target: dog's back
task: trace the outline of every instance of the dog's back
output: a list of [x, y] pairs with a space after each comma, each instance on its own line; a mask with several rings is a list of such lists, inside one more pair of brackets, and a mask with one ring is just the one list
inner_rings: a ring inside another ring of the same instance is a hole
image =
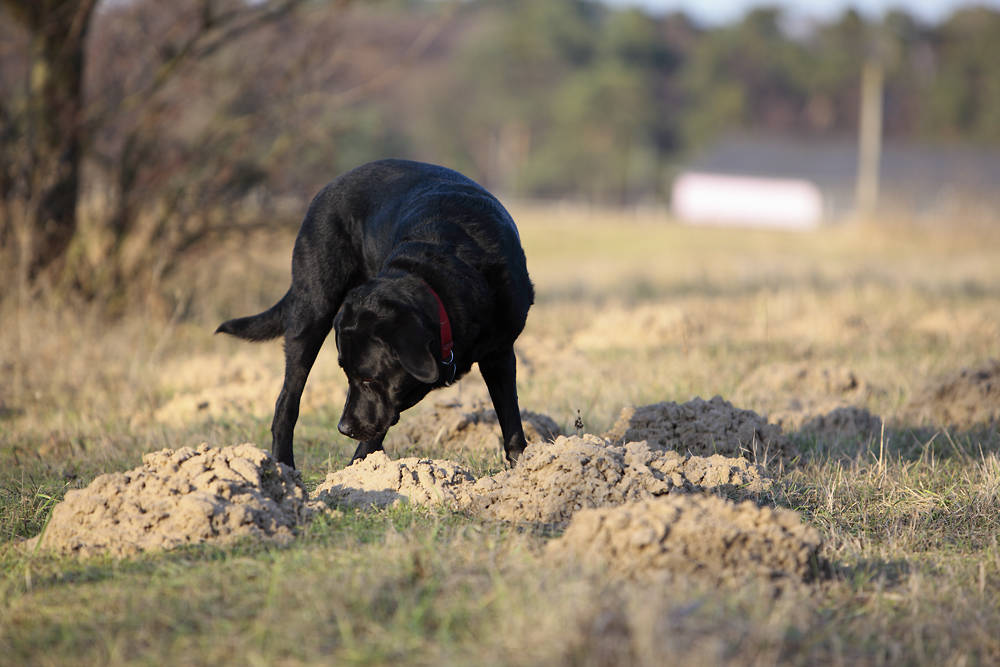
[[339, 220], [345, 231], [357, 239], [364, 238], [367, 245], [362, 249], [369, 258], [384, 258], [406, 238], [415, 238], [418, 233], [433, 241], [441, 241], [441, 232], [425, 225], [429, 223], [447, 223], [458, 227], [479, 242], [499, 246], [507, 257], [517, 265], [509, 268], [528, 276], [516, 224], [496, 197], [472, 179], [446, 167], [399, 159], [383, 159], [356, 168], [331, 181], [316, 195], [305, 218], [300, 235], [305, 232], [311, 240], [321, 241], [331, 218]]
[[[499, 300], [498, 306], [508, 323], [517, 323], [515, 337], [520, 333], [534, 296], [516, 224], [501, 203], [480, 184], [449, 168], [406, 160], [386, 159], [360, 166], [333, 180], [316, 195], [302, 224], [293, 257], [293, 283], [299, 275], [304, 281], [315, 274], [316, 257], [336, 256], [340, 272], [351, 275], [340, 283], [354, 287], [374, 278], [396, 259], [404, 256], [409, 263], [420, 257], [447, 270], [447, 263], [467, 265], [486, 280], [490, 294]], [[335, 300], [344, 298], [330, 295]]]
[[[407, 160], [385, 159], [360, 166], [330, 181], [311, 201], [296, 240], [293, 258], [293, 284], [288, 294], [272, 307], [256, 315], [226, 320], [216, 331], [254, 342], [271, 340], [284, 334], [289, 306], [298, 281], [314, 283], [323, 258], [334, 258], [341, 278], [334, 283], [341, 293], [374, 278], [403, 243], [428, 244], [428, 251], [441, 257], [447, 248], [461, 246], [459, 259], [504, 285], [490, 285], [505, 301], [506, 317], [523, 322], [535, 297], [516, 225], [502, 204], [482, 186], [460, 173], [444, 167]], [[475, 242], [471, 245], [456, 244], [454, 237], [456, 232]], [[505, 261], [497, 266], [495, 249]], [[319, 285], [309, 284], [307, 290], [314, 293]], [[327, 296], [339, 302], [343, 293]], [[503, 298], [504, 293], [518, 298]]]

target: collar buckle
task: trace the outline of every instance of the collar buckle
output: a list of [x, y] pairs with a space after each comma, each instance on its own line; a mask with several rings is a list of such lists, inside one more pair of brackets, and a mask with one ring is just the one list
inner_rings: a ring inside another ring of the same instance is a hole
[[456, 365], [454, 359], [453, 344], [450, 320], [449, 319], [442, 300], [435, 290], [425, 281], [423, 281], [427, 288], [434, 298], [438, 306], [438, 314], [441, 342], [442, 358], [441, 362], [446, 372], [445, 377], [444, 386], [449, 386], [454, 383], [457, 372]]
[[454, 353], [450, 349], [448, 359], [443, 361], [442, 364], [446, 372], [444, 386], [451, 386], [455, 380], [457, 370], [454, 361]]

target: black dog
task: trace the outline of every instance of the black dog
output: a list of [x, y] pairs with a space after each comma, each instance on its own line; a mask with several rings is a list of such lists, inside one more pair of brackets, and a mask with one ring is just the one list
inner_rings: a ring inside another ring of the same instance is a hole
[[453, 383], [477, 363], [488, 388], [501, 426], [507, 460], [514, 466], [525, 445], [515, 386], [516, 365], [513, 344], [523, 329], [534, 295], [515, 223], [497, 199], [473, 181], [447, 168], [400, 160], [381, 160], [357, 168], [330, 182], [313, 198], [293, 247], [291, 288], [277, 304], [261, 314], [225, 321], [217, 330], [252, 342], [285, 336], [285, 374], [272, 425], [272, 453], [278, 461], [294, 467], [293, 433], [307, 376], [328, 333], [335, 327], [339, 363], [348, 377], [348, 398], [338, 427], [341, 433], [360, 441], [351, 462], [381, 449], [387, 430], [398, 422], [400, 413], [416, 404], [433, 389]]

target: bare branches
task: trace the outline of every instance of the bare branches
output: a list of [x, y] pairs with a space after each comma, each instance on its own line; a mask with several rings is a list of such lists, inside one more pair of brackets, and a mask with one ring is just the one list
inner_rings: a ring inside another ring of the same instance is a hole
[[267, 23], [275, 21], [288, 15], [302, 0], [278, 0], [244, 5], [244, 8], [218, 14], [213, 12], [214, 0], [201, 0], [200, 20], [195, 31], [179, 45], [173, 45], [168, 53], [164, 53], [164, 59], [156, 68], [150, 86], [146, 89], [136, 91], [123, 102], [121, 111], [127, 111], [157, 93], [182, 66], [207, 59], [225, 45], [231, 43]]
[[327, 101], [337, 107], [344, 107], [356, 103], [360, 100], [371, 96], [398, 81], [435, 40], [454, 15], [455, 10], [454, 6], [446, 6], [436, 17], [425, 26], [402, 55], [398, 61], [375, 76], [361, 84], [341, 92], [335, 93], [329, 96]]

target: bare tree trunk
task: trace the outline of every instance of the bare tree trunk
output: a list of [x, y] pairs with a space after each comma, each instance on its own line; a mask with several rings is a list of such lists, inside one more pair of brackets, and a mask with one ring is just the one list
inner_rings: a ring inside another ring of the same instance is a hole
[[23, 204], [20, 228], [22, 274], [29, 281], [57, 263], [64, 255], [76, 231], [77, 221], [76, 215], [84, 126], [83, 79], [86, 35], [97, 0], [1, 0], [9, 13], [26, 27], [31, 35], [30, 68], [27, 89], [26, 113], [22, 129], [23, 139], [18, 181], [7, 195], [18, 196]]

